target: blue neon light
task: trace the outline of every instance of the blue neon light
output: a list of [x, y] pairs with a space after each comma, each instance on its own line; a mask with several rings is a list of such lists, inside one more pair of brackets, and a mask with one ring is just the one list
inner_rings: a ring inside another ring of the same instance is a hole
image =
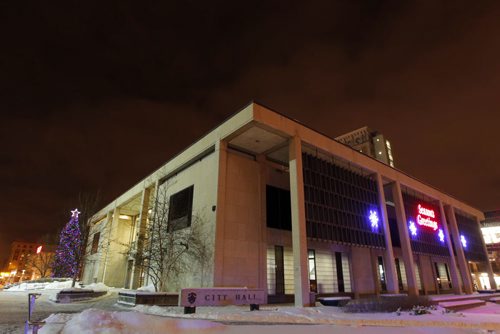
[[445, 237], [444, 233], [442, 229], [439, 229], [438, 235], [439, 237], [440, 242], [444, 243]]
[[460, 235], [460, 240], [463, 246], [463, 248], [467, 248], [467, 242], [466, 238], [462, 235]]
[[373, 231], [378, 230], [379, 224], [379, 219], [377, 211], [374, 210], [370, 210], [369, 216], [369, 220], [371, 224], [371, 227]]
[[412, 221], [410, 221], [409, 224], [409, 229], [411, 233], [412, 236], [417, 236], [417, 228], [414, 222]]

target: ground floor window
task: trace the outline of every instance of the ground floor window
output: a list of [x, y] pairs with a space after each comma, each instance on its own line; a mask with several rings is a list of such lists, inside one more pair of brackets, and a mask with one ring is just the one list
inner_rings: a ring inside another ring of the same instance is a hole
[[436, 279], [438, 284], [439, 290], [448, 290], [452, 288], [448, 266], [446, 263], [434, 262], [435, 269], [436, 275]]
[[386, 277], [384, 265], [382, 256], [378, 256], [377, 263], [377, 271], [379, 279], [379, 283], [381, 291], [385, 292], [387, 289]]
[[[308, 267], [310, 286], [311, 291], [321, 294], [344, 293], [352, 292], [349, 257], [347, 253], [339, 252], [334, 252], [327, 250], [316, 250], [310, 249], [308, 252]], [[267, 282], [269, 295], [294, 295], [293, 261], [293, 251], [291, 247], [285, 247], [277, 245], [273, 245], [267, 247]]]
[[316, 265], [316, 260], [315, 251], [313, 250], [308, 250], [308, 269], [309, 273], [310, 289], [311, 292], [318, 292], [317, 287]]

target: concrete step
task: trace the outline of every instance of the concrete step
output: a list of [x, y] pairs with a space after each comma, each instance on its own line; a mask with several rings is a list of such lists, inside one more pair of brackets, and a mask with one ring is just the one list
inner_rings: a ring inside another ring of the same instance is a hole
[[474, 299], [486, 300], [490, 300], [491, 298], [500, 297], [500, 293], [496, 293], [494, 294], [473, 294], [465, 295], [467, 294], [459, 295], [438, 295], [430, 296], [430, 301], [434, 304], [438, 304], [442, 302], [449, 302], [462, 301]]
[[499, 304], [500, 304], [500, 297], [492, 297], [494, 298], [490, 298], [489, 301], [492, 302]]
[[476, 299], [471, 299], [467, 300], [453, 301], [441, 302], [440, 301], [439, 306], [449, 310], [454, 310], [454, 311], [466, 309], [475, 307], [485, 305], [486, 302], [484, 300]]

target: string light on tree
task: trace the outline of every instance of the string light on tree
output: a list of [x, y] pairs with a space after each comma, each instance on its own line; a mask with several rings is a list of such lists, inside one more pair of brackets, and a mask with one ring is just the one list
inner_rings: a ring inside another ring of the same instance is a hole
[[81, 250], [81, 234], [78, 217], [80, 213], [77, 209], [71, 210], [71, 218], [62, 231], [61, 231], [59, 244], [56, 251], [53, 268], [53, 277], [75, 277], [78, 270], [78, 260]]

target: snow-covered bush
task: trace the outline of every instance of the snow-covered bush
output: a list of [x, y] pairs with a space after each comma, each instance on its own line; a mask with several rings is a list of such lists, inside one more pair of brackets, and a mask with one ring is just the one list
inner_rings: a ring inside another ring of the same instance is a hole
[[343, 311], [350, 313], [386, 312], [395, 312], [405, 310], [412, 310], [415, 305], [419, 305], [423, 307], [427, 307], [431, 305], [430, 300], [424, 296], [415, 297], [407, 296], [392, 296], [390, 297], [377, 297], [357, 299], [351, 300], [347, 305], [343, 307]]

